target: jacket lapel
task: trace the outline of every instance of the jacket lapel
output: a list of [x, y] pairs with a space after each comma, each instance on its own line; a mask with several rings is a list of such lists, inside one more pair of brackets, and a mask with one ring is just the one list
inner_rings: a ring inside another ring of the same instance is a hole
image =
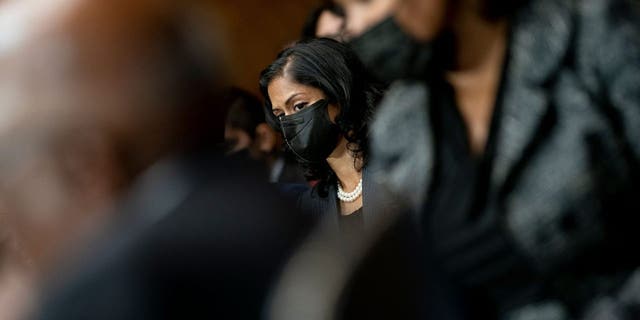
[[379, 195], [377, 193], [377, 189], [374, 185], [373, 180], [368, 173], [366, 169], [363, 169], [362, 175], [363, 183], [363, 192], [362, 196], [364, 221], [365, 225], [368, 225], [371, 220], [375, 217], [377, 211], [377, 199], [379, 199]]
[[378, 194], [395, 198], [397, 202], [409, 205], [413, 209], [417, 211], [425, 200], [427, 189], [432, 178], [434, 164], [433, 137], [430, 127], [431, 123], [428, 107], [430, 92], [426, 84], [422, 82], [408, 81], [399, 81], [391, 86], [377, 110], [371, 129], [370, 145], [371, 155], [368, 167], [371, 182], [377, 190]]
[[525, 149], [539, 133], [542, 121], [549, 107], [549, 98], [542, 89], [520, 87], [519, 88], [509, 89], [509, 97], [505, 96], [500, 125], [500, 129], [497, 139], [497, 146], [495, 154], [492, 176], [493, 185], [503, 185], [513, 170], [515, 165], [522, 159], [525, 154]]
[[531, 1], [529, 6], [521, 11], [516, 20], [517, 24], [513, 26], [509, 55], [509, 63], [506, 75], [502, 109], [499, 126], [492, 178], [493, 185], [503, 185], [512, 173], [516, 164], [526, 156], [526, 148], [531, 145], [532, 141], [541, 134], [543, 120], [550, 110], [550, 94], [549, 87], [563, 61], [568, 49], [571, 36], [571, 13], [570, 2], [557, 0], [543, 0], [539, 1]]
[[335, 228], [339, 228], [339, 224], [340, 212], [338, 204], [337, 193], [337, 189], [335, 185], [329, 186], [328, 194], [326, 202], [327, 206], [324, 210], [330, 218], [331, 222], [335, 227]]

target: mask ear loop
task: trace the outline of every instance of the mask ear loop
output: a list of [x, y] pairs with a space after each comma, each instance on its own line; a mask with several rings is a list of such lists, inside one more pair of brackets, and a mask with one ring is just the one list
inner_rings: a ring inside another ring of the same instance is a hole
[[292, 148], [290, 143], [288, 139], [285, 136], [284, 138], [285, 142], [287, 145], [289, 149], [297, 157], [301, 160], [306, 163], [315, 163], [311, 161], [310, 161], [302, 156], [296, 152], [294, 148]]

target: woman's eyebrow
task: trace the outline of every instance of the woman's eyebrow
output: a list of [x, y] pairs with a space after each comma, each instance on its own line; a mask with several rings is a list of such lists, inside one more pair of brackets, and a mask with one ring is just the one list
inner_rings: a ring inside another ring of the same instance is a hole
[[292, 94], [287, 100], [286, 99], [285, 106], [288, 105], [289, 105], [289, 104], [293, 98], [294, 98], [299, 95], [303, 94], [301, 93], [296, 93]]

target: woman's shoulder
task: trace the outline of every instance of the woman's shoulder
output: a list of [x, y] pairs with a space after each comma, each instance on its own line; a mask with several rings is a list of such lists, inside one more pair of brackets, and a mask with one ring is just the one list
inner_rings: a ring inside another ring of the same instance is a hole
[[[330, 185], [324, 186], [320, 184], [316, 184], [312, 186], [308, 186], [307, 189], [299, 193], [297, 200], [297, 207], [304, 213], [319, 217], [329, 211], [333, 204], [335, 207], [335, 199], [330, 196], [335, 193], [335, 188]], [[321, 188], [327, 188], [324, 190]]]

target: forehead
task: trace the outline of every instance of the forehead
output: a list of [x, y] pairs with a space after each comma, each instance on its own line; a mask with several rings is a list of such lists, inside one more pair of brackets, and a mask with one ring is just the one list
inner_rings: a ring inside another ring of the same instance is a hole
[[324, 93], [318, 88], [296, 82], [290, 77], [286, 75], [274, 78], [269, 84], [267, 88], [270, 99], [273, 107], [283, 106], [288, 99], [293, 96], [309, 99], [316, 98], [320, 98], [324, 97]]

